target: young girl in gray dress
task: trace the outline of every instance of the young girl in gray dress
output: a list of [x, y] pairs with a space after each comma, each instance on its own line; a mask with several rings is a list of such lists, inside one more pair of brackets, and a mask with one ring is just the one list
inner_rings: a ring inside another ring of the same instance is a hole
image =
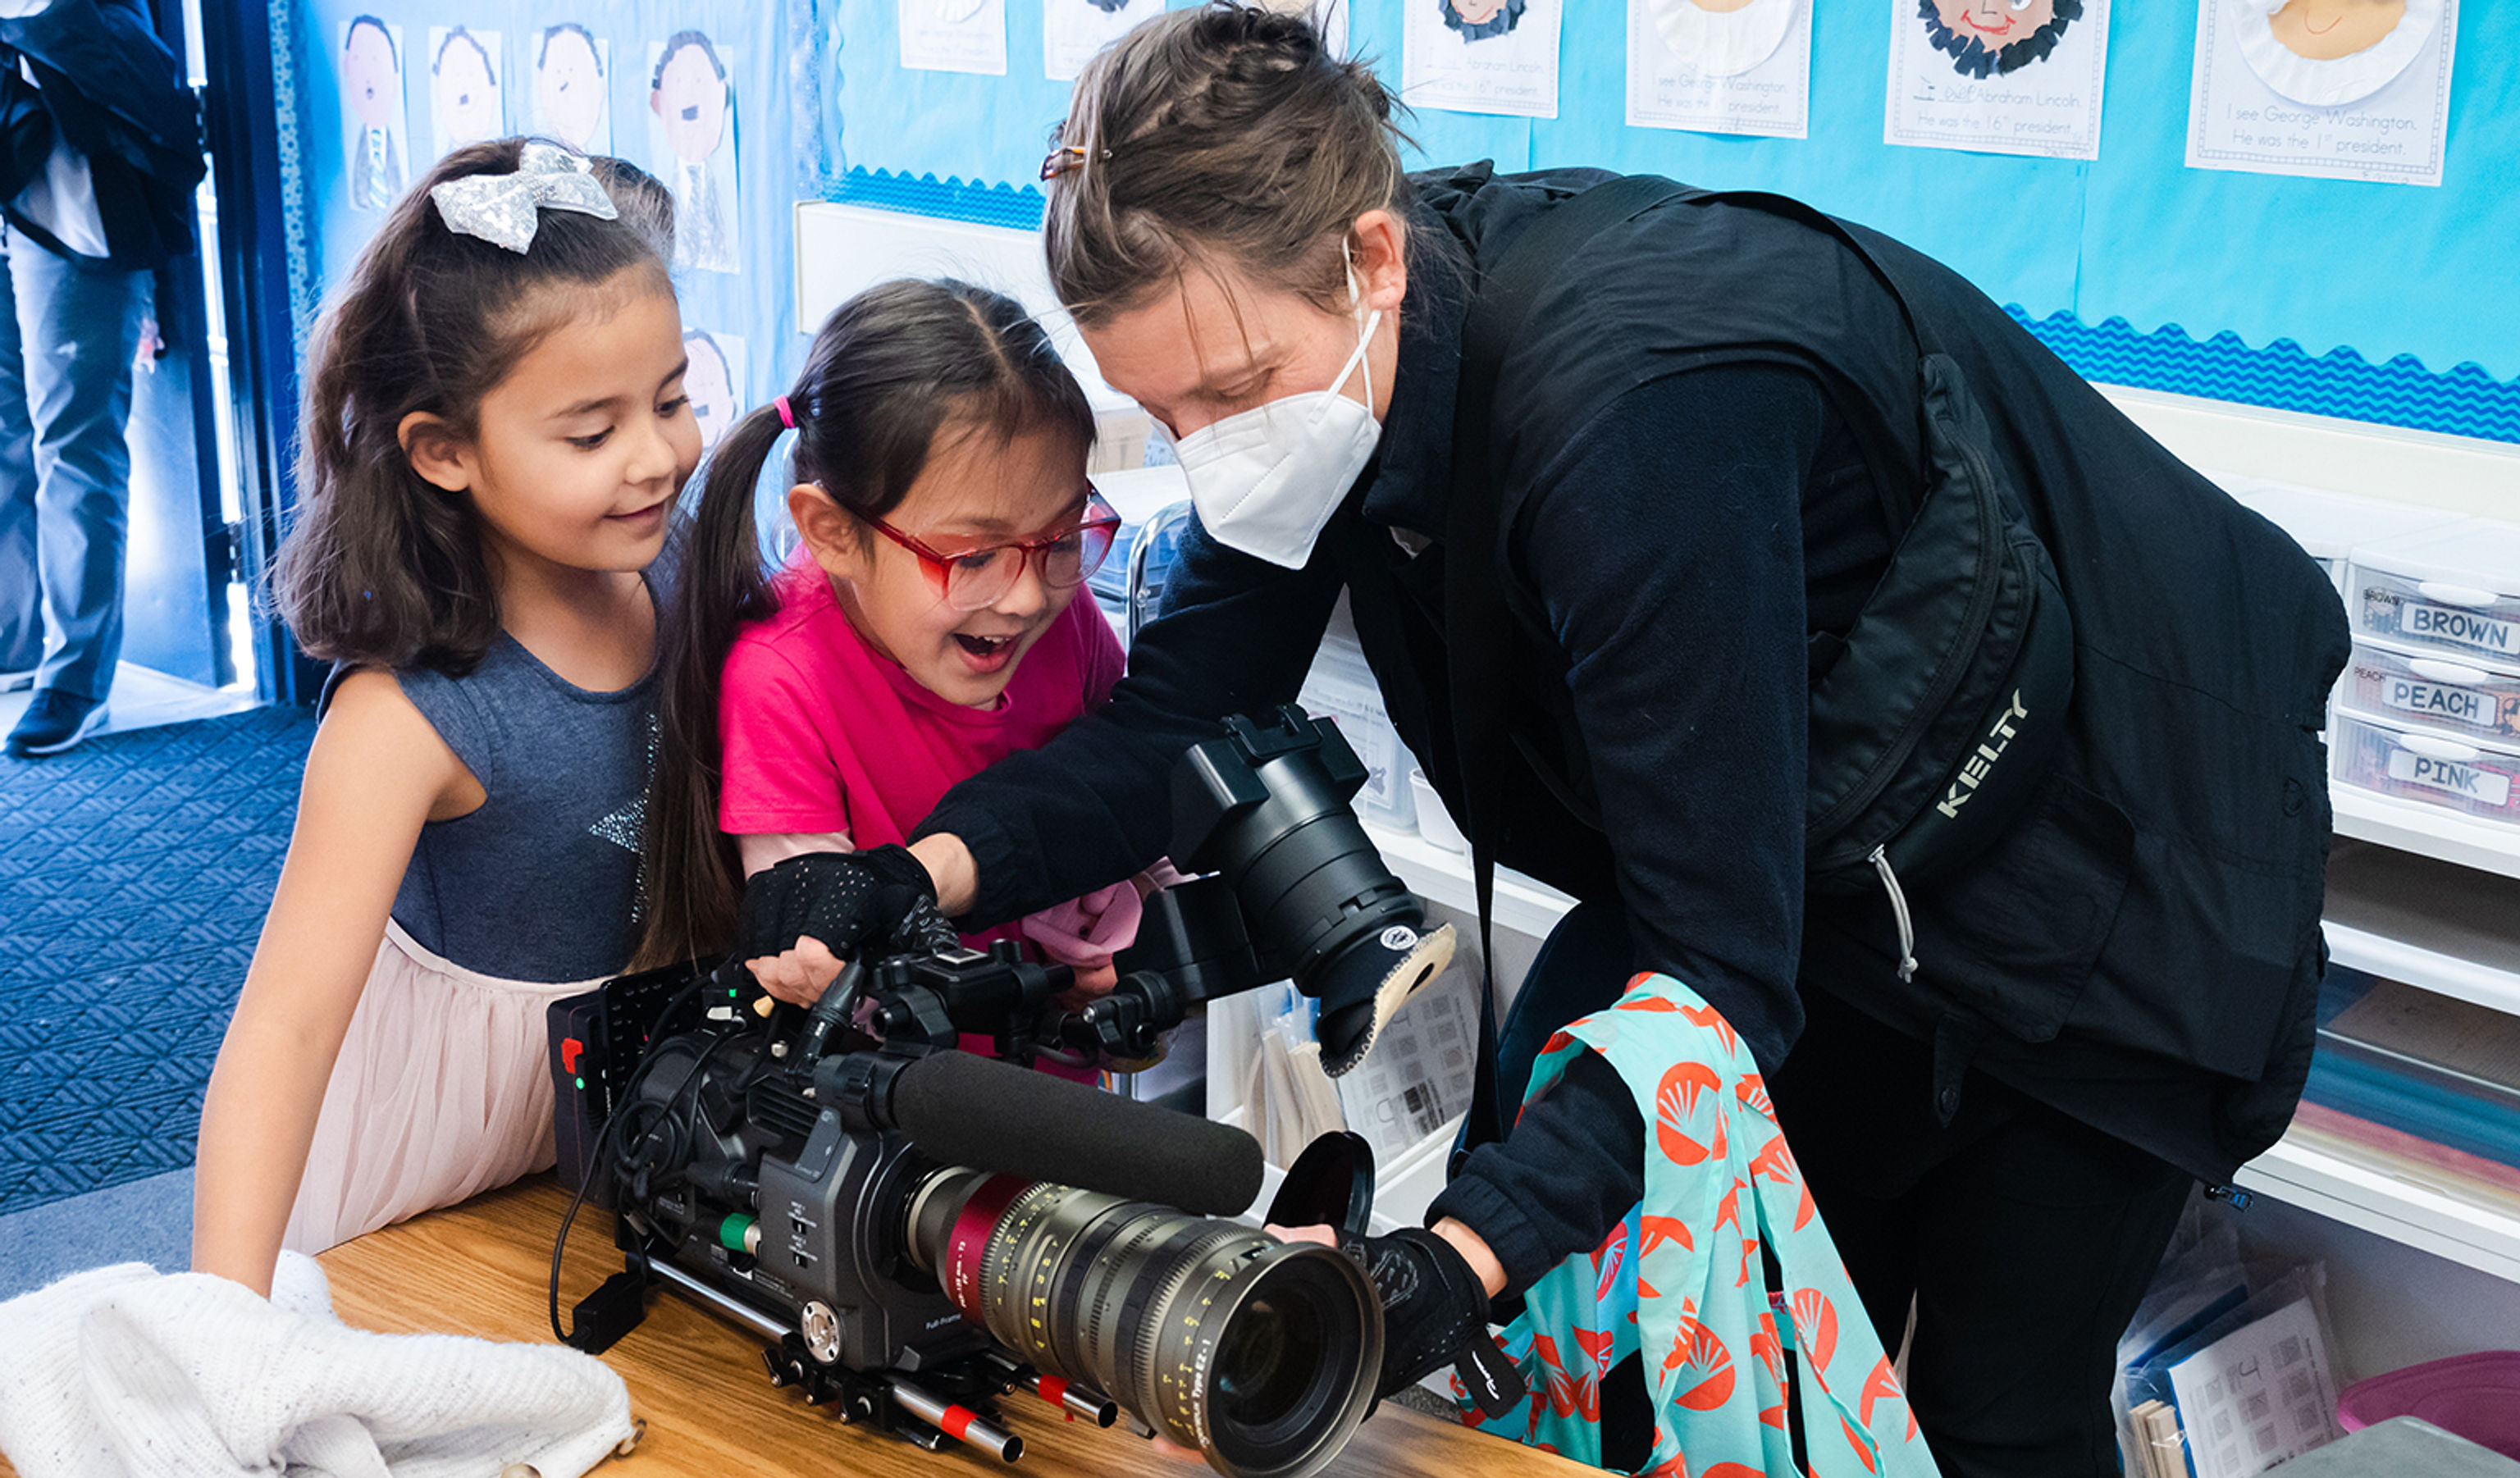
[[320, 325], [307, 382], [298, 515], [274, 573], [279, 605], [305, 651], [338, 664], [305, 772], [295, 834], [202, 1111], [195, 1206], [194, 1265], [266, 1291], [283, 1245], [309, 1252], [513, 1179], [552, 1161], [552, 1094], [544, 1059], [546, 1003], [618, 970], [634, 946], [639, 835], [660, 596], [651, 578], [700, 438], [683, 391], [683, 330], [652, 224], [620, 207], [588, 161], [551, 146], [506, 139], [456, 150], [385, 220]]

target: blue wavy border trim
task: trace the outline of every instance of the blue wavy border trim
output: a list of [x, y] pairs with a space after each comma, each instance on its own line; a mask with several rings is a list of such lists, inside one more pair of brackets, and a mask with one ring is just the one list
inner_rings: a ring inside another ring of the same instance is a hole
[[2520, 379], [2499, 382], [2474, 362], [2437, 373], [2409, 354], [2375, 365], [2349, 346], [2314, 357], [2288, 337], [2255, 349], [2228, 330], [2200, 341], [2174, 323], [2146, 335], [2117, 316], [2093, 327], [2065, 312], [2035, 320], [2019, 306], [2007, 305], [2007, 311], [2085, 379], [2259, 406], [2520, 444]]
[[[2498, 381], [2473, 362], [2437, 373], [2409, 354], [2375, 365], [2348, 346], [2315, 357], [2288, 338], [2256, 349], [2227, 330], [2200, 341], [2173, 323], [2146, 335], [2116, 316], [2094, 327], [2064, 311], [2037, 319], [2016, 305], [2006, 310], [2085, 379], [2226, 401], [2520, 444], [2520, 379]], [[1038, 229], [1045, 199], [1035, 187], [900, 174], [852, 166], [830, 197], [838, 202], [1019, 230]]]
[[828, 199], [836, 202], [1019, 230], [1035, 230], [1041, 226], [1045, 201], [1039, 189], [950, 178], [941, 182], [931, 174], [916, 178], [888, 171], [850, 167]]

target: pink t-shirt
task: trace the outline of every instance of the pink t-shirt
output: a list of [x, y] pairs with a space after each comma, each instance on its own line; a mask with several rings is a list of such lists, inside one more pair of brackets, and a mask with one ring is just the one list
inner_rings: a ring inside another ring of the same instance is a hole
[[901, 843], [952, 785], [1013, 751], [1039, 746], [1105, 698], [1125, 668], [1121, 647], [1088, 592], [1079, 595], [1025, 654], [994, 709], [959, 705], [926, 690], [896, 662], [874, 649], [850, 624], [822, 569], [801, 557], [776, 577], [777, 612], [739, 631], [723, 671], [720, 718], [723, 764], [719, 825], [728, 834], [846, 832], [859, 848]]
[[[868, 644], [846, 617], [826, 574], [803, 554], [775, 579], [779, 610], [739, 630], [723, 671], [719, 719], [722, 747], [720, 829], [731, 834], [845, 832], [857, 848], [902, 843], [953, 784], [1015, 750], [1039, 746], [1107, 697], [1126, 665], [1122, 649], [1089, 593], [1082, 592], [1024, 655], [994, 708], [983, 711], [939, 697]], [[1026, 939], [1028, 919], [962, 936], [974, 949], [1000, 938]], [[1072, 1080], [1094, 1082], [1094, 1070], [1042, 1060], [1041, 1069]], [[1134, 938], [1136, 909], [1088, 909], [1126, 928]], [[987, 1054], [989, 1038], [966, 1034], [963, 1049]], [[1100, 895], [1125, 892], [1132, 907], [1137, 895], [1126, 882]], [[1074, 912], [1068, 905], [1036, 919]], [[1078, 950], [1059, 957], [1077, 963]]]

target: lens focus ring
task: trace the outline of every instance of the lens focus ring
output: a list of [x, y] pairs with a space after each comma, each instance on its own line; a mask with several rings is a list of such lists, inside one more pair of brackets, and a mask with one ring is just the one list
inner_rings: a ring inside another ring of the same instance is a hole
[[[991, 1333], [1035, 1367], [1098, 1387], [1179, 1443], [1198, 1448], [1228, 1478], [1306, 1478], [1333, 1456], [1371, 1407], [1382, 1345], [1379, 1303], [1361, 1270], [1341, 1252], [1312, 1244], [1282, 1244], [1243, 1226], [1062, 1187], [1035, 1185], [1012, 1196], [989, 1224], [978, 1260], [978, 1312]], [[941, 1210], [913, 1231], [932, 1242], [959, 1217]]]

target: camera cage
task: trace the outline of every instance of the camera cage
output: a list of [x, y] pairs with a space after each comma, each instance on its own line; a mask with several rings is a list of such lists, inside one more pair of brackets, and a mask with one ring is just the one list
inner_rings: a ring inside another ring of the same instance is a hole
[[[891, 1115], [891, 1093], [910, 1063], [955, 1050], [966, 1032], [989, 1037], [995, 1056], [1024, 1066], [1048, 1053], [1123, 1069], [1144, 1065], [1196, 1004], [1289, 976], [1316, 994], [1321, 980], [1423, 923], [1418, 902], [1387, 873], [1347, 807], [1365, 773], [1335, 728], [1285, 707], [1265, 724], [1231, 719], [1224, 739], [1192, 749], [1174, 775], [1175, 858], [1214, 872], [1152, 896], [1113, 991], [1078, 1007], [1060, 1002], [1073, 977], [1064, 966], [1027, 962], [1010, 941], [982, 953], [944, 944], [848, 967], [813, 1011], [754, 1009], [765, 999], [739, 964], [699, 962], [624, 976], [550, 1008], [562, 1176], [575, 1194], [555, 1242], [549, 1304], [555, 1334], [578, 1348], [599, 1352], [639, 1324], [649, 1288], [660, 1284], [763, 1337], [769, 1378], [838, 1413], [935, 1451], [958, 1439], [1014, 1461], [1022, 1441], [1001, 1425], [998, 1399], [1023, 1389], [1074, 1415], [1154, 1431], [1104, 1394], [1041, 1372], [969, 1321], [904, 1246], [905, 1209], [921, 1175], [960, 1173], [926, 1161]], [[625, 1268], [575, 1307], [571, 1329], [560, 1324], [560, 1274], [569, 1229], [587, 1200], [610, 1212]], [[1294, 1478], [1327, 1460], [1370, 1405], [1375, 1358], [1345, 1397], [1334, 1442], [1314, 1456], [1253, 1472]], [[1376, 954], [1365, 965], [1402, 998], [1441, 966], [1405, 959], [1406, 978]], [[1348, 1258], [1338, 1259], [1358, 1287], [1377, 1351], [1380, 1304]], [[1364, 1231], [1360, 1209], [1344, 1238], [1352, 1247]], [[1360, 1201], [1371, 1204], [1370, 1150]], [[1347, 1065], [1372, 1045], [1370, 1026]], [[791, 1225], [765, 1228], [778, 1209]]]
[[[999, 1399], [1022, 1391], [1106, 1427], [1124, 1419], [1143, 1437], [1156, 1429], [1082, 1380], [1043, 1373], [967, 1316], [908, 1244], [908, 1232], [937, 1184], [1028, 1186], [1032, 1171], [963, 1169], [922, 1156], [895, 1093], [914, 1064], [950, 1053], [963, 1033], [997, 1019], [996, 1043], [1018, 1058], [1078, 1016], [1053, 1001], [1071, 981], [1065, 967], [1025, 963], [1004, 947], [988, 953], [943, 948], [849, 968], [812, 1013], [786, 1007], [759, 1016], [738, 967], [691, 965], [628, 976], [553, 1008], [555, 1040], [577, 1045], [568, 1085], [593, 1120], [580, 1128], [586, 1155], [562, 1166], [576, 1192], [556, 1239], [550, 1295], [555, 1334], [595, 1354], [635, 1328], [658, 1284], [763, 1338], [768, 1376], [851, 1424], [862, 1422], [933, 1451], [959, 1440], [1012, 1462], [1023, 1443], [1004, 1425]], [[1357, 1315], [1371, 1323], [1345, 1386], [1320, 1376], [1312, 1419], [1332, 1424], [1299, 1462], [1243, 1469], [1210, 1453], [1222, 1472], [1295, 1478], [1327, 1461], [1370, 1406], [1379, 1345], [1379, 1306], [1360, 1269], [1348, 1268]], [[588, 1200], [611, 1211], [625, 1270], [576, 1305], [570, 1328], [560, 1325], [560, 1270], [571, 1223]], [[1157, 1204], [1088, 1185], [1089, 1198], [1152, 1214]], [[1042, 1189], [1072, 1198], [1082, 1176]], [[1131, 1111], [1186, 1119], [1148, 1104]], [[1201, 1219], [1171, 1212], [1185, 1228]]]

